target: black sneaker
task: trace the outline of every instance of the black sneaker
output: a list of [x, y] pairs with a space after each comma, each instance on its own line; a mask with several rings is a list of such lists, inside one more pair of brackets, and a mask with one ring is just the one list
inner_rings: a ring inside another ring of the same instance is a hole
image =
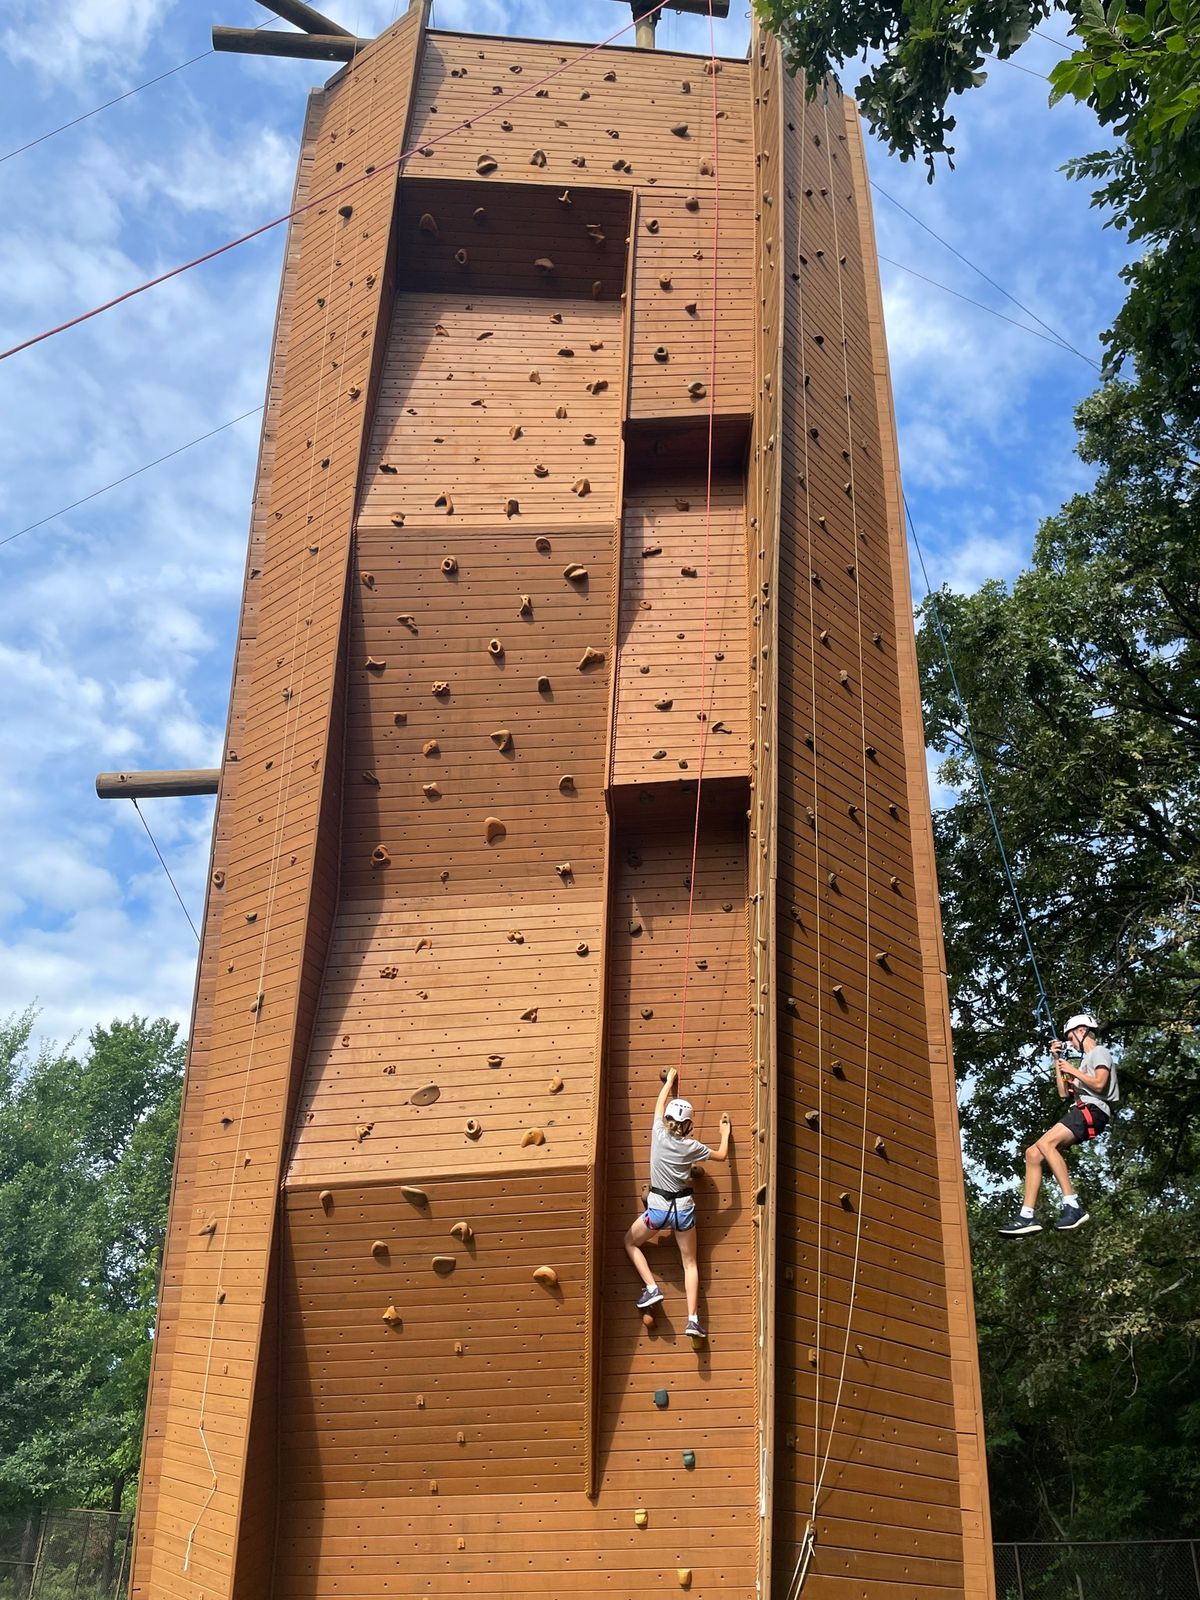
[[1013, 1237], [1028, 1235], [1042, 1231], [1042, 1225], [1034, 1218], [1026, 1218], [1019, 1212], [997, 1230], [1002, 1236]]
[[1080, 1202], [1078, 1206], [1064, 1205], [1058, 1218], [1054, 1225], [1055, 1231], [1070, 1231], [1078, 1228], [1089, 1221], [1089, 1214]]

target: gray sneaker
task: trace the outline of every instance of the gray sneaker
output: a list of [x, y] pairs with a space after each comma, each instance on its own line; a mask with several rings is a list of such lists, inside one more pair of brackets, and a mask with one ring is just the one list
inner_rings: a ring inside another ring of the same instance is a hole
[[644, 1288], [636, 1303], [636, 1309], [641, 1310], [647, 1310], [661, 1303], [665, 1297], [657, 1286], [649, 1286]]

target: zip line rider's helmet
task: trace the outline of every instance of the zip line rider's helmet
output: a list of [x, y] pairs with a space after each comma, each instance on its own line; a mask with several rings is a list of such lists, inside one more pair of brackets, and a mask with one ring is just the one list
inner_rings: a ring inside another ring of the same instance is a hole
[[1091, 1013], [1079, 1013], [1069, 1018], [1064, 1027], [1064, 1037], [1068, 1036], [1076, 1028], [1083, 1027], [1093, 1032], [1097, 1031], [1099, 1025], [1096, 1018]]
[[693, 1108], [690, 1102], [682, 1098], [673, 1098], [665, 1108], [665, 1116], [675, 1122], [681, 1124], [690, 1122], [693, 1117]]

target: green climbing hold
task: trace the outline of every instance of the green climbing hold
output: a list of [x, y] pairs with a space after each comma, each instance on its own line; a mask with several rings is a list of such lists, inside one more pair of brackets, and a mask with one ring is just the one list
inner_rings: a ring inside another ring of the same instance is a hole
[[684, 1468], [690, 1471], [695, 1469], [695, 1453], [691, 1450], [685, 1450], [682, 1454]]
[[665, 1389], [657, 1389], [654, 1393], [654, 1403], [657, 1408], [664, 1409], [668, 1407], [669, 1403], [669, 1392]]

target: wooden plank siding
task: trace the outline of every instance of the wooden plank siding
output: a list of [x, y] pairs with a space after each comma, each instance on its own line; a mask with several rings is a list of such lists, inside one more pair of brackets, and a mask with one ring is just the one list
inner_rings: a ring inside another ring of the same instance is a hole
[[[334, 204], [313, 207], [292, 232], [290, 309], [279, 330], [284, 350], [274, 369], [273, 450], [258, 492], [265, 533], [254, 649], [248, 663], [237, 789], [220, 798], [218, 826], [231, 830], [223, 895], [254, 902], [253, 912], [227, 907], [209, 950], [216, 954], [210, 1013], [192, 1030], [205, 1059], [203, 1094], [189, 1091], [182, 1146], [192, 1164], [185, 1202], [176, 1202], [164, 1267], [167, 1352], [151, 1396], [152, 1521], [140, 1528], [132, 1592], [188, 1600], [260, 1590], [269, 1559], [276, 1492], [271, 1478], [246, 1481], [256, 1383], [270, 1382], [259, 1363], [275, 1229], [275, 1204], [293, 1074], [330, 924], [338, 845], [328, 826], [329, 791], [340, 792], [335, 693], [347, 555], [380, 308], [384, 304], [397, 170], [388, 164], [402, 148], [424, 14], [420, 3], [312, 101], [310, 186], [313, 196], [325, 195], [352, 173], [379, 165], [379, 176], [357, 189], [349, 218]], [[235, 1363], [247, 1363], [244, 1391], [214, 1393], [211, 1381]], [[273, 799], [266, 806], [247, 777], [274, 765]], [[239, 1577], [235, 1531], [246, 1528]], [[173, 1359], [185, 1350], [200, 1363]]]

